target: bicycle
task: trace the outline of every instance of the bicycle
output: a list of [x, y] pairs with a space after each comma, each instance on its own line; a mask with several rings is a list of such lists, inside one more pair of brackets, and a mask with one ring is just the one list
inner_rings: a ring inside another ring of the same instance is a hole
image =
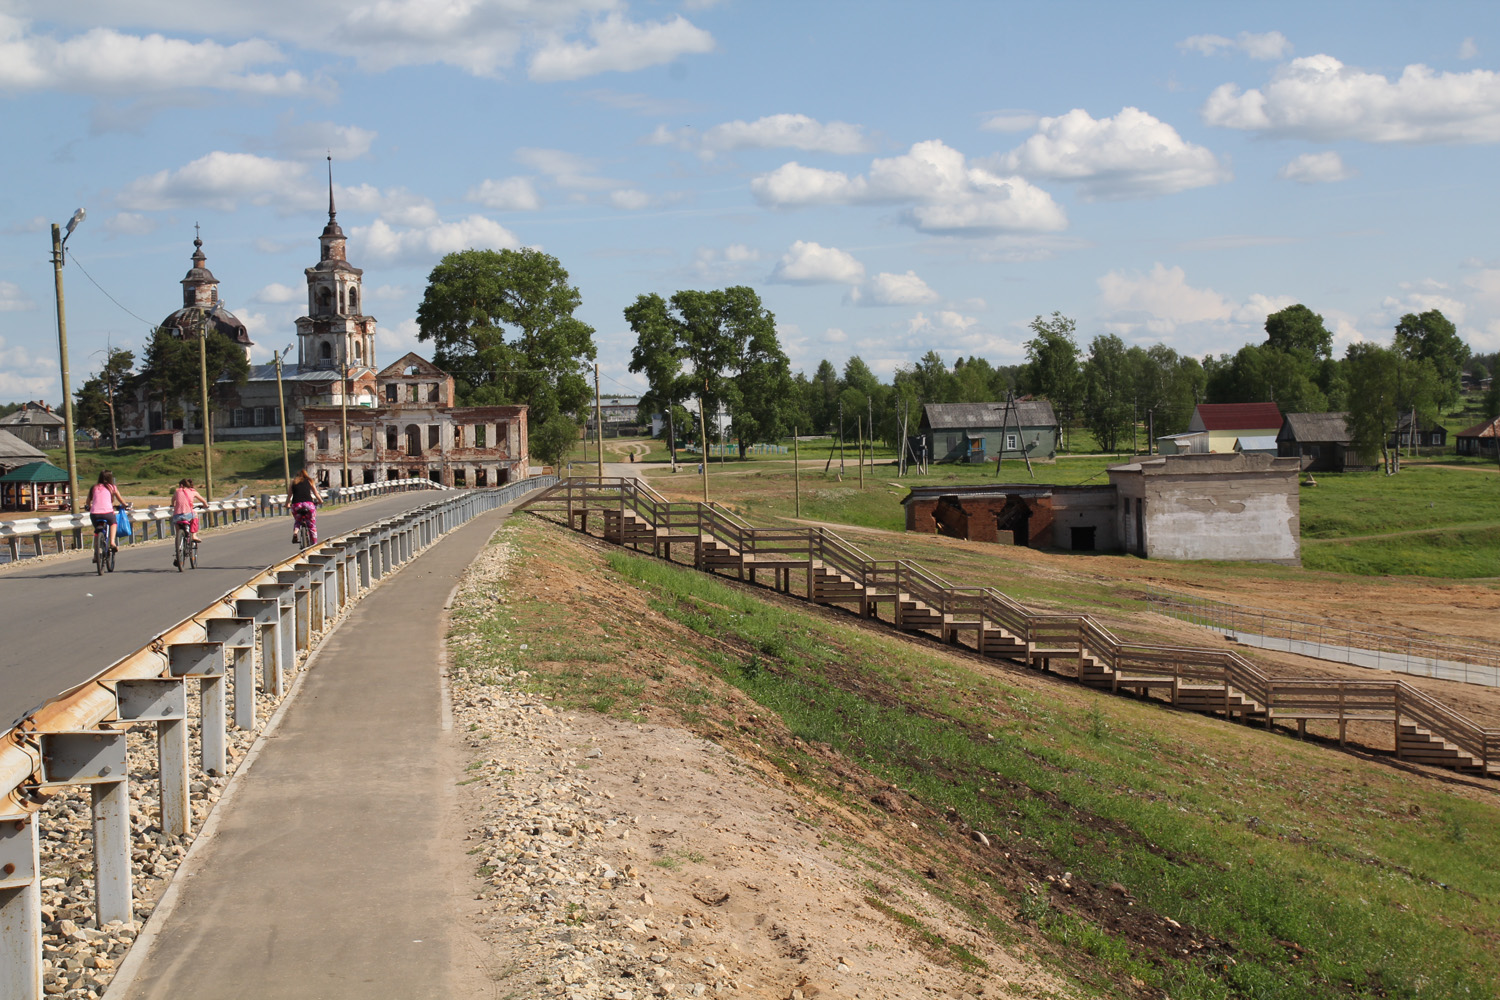
[[297, 545], [304, 550], [313, 544], [310, 520], [304, 513], [299, 511], [294, 516], [294, 534]]
[[196, 570], [196, 557], [199, 543], [191, 537], [191, 517], [182, 521], [174, 517], [174, 566], [181, 572], [190, 567]]
[[109, 530], [107, 526], [96, 524], [94, 529], [93, 562], [98, 576], [107, 571], [112, 573], [115, 568], [115, 553], [109, 541]]

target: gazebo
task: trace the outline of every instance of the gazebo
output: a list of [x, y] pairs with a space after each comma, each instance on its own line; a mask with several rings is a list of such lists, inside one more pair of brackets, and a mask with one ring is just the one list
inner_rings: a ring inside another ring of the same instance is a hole
[[49, 507], [67, 507], [69, 503], [68, 473], [46, 461], [39, 461], [20, 466], [0, 477], [0, 510], [36, 511]]

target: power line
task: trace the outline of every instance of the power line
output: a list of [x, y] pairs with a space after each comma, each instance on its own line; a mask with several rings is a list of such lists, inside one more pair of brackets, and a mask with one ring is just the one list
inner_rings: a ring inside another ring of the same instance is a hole
[[78, 259], [76, 254], [69, 254], [69, 258], [95, 287], [120, 309], [142, 324], [154, 328], [156, 324], [143, 319], [131, 311], [117, 300], [90, 275]]

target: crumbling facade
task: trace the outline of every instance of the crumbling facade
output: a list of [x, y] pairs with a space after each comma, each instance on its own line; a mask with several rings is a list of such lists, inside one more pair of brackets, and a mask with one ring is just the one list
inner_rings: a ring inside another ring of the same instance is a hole
[[526, 477], [529, 469], [527, 407], [518, 405], [470, 407], [454, 407], [454, 378], [413, 352], [373, 376], [376, 404], [372, 407], [315, 406], [304, 409], [304, 463], [315, 480], [326, 486], [344, 485], [345, 449], [342, 430], [346, 418], [349, 435], [347, 453], [348, 485], [404, 478], [424, 478], [453, 488], [500, 486]]
[[1241, 453], [1160, 456], [1109, 468], [1109, 486], [1051, 486], [1032, 484], [1001, 484], [957, 487], [916, 487], [904, 500], [907, 529], [972, 540], [1077, 551], [1123, 551], [1149, 558], [1180, 560], [1240, 560], [1300, 564], [1300, 459]]

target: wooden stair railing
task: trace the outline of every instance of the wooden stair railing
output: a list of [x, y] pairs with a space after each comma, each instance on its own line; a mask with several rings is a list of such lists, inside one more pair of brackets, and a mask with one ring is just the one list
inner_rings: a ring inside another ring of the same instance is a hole
[[944, 641], [955, 642], [972, 630], [977, 651], [1046, 666], [1053, 657], [1078, 660], [1080, 683], [1107, 690], [1168, 691], [1171, 704], [1192, 711], [1263, 721], [1268, 729], [1277, 721], [1295, 721], [1302, 735], [1308, 721], [1336, 721], [1341, 745], [1349, 722], [1392, 724], [1397, 758], [1500, 776], [1500, 729], [1487, 729], [1402, 681], [1338, 681], [1319, 678], [1273, 679], [1234, 651], [1125, 642], [1087, 614], [1035, 613], [995, 588], [955, 586], [909, 559], [876, 560], [826, 527], [763, 529], [716, 505], [666, 500], [640, 480], [572, 478], [562, 481], [523, 502], [517, 509], [568, 511], [571, 527], [585, 527], [588, 510], [612, 511], [621, 544], [649, 541], [655, 554], [674, 541], [694, 541], [696, 563], [708, 571], [735, 568], [742, 579], [759, 569], [774, 568], [788, 590], [790, 568], [801, 567], [807, 572], [808, 599], [828, 603], [857, 602], [862, 614], [877, 615], [880, 603], [892, 603], [893, 625], [902, 630], [936, 630]]

